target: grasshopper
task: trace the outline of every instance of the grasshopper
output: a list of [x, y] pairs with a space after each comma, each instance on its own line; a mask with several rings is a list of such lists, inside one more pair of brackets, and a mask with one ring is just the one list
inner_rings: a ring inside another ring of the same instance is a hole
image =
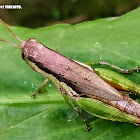
[[[21, 55], [23, 59], [34, 71], [42, 74], [46, 79], [40, 86], [36, 91], [36, 92], [31, 94], [32, 97], [35, 97], [35, 94], [40, 93], [48, 82], [50, 80], [53, 82], [64, 98], [73, 109], [83, 119], [85, 123], [85, 128], [87, 132], [89, 130], [88, 123], [87, 119], [82, 115], [82, 109], [91, 114], [101, 118], [114, 121], [127, 122], [132, 123], [136, 125], [140, 125], [140, 104], [135, 101], [125, 94], [118, 90], [123, 90], [132, 92], [140, 94], [140, 88], [138, 87], [126, 78], [112, 71], [99, 68], [94, 69], [90, 68], [95, 64], [91, 63], [83, 64], [83, 63], [68, 59], [68, 58], [60, 54], [53, 50], [48, 48], [40, 43], [35, 39], [31, 38], [23, 41], [14, 34], [4, 22], [0, 19], [2, 23], [12, 34], [20, 43], [20, 46], [17, 45], [11, 42], [0, 39], [0, 40], [15, 46], [21, 51]], [[133, 69], [129, 70], [124, 70], [105, 62], [99, 62], [98, 65], [107, 65], [124, 73], [130, 73], [133, 71], [139, 71], [140, 69], [137, 67]], [[112, 82], [112, 77], [115, 76], [115, 80], [113, 80], [118, 82]], [[106, 76], [104, 73], [111, 74]]]

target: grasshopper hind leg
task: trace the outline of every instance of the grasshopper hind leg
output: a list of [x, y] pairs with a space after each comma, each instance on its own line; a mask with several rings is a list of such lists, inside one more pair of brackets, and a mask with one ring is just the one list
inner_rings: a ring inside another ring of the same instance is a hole
[[[82, 114], [82, 110], [78, 105], [70, 96], [66, 90], [68, 89], [65, 90], [65, 88], [61, 87], [60, 86], [55, 84], [57, 88], [60, 92], [62, 96], [63, 96], [66, 101], [72, 108], [80, 117], [84, 122], [85, 124], [85, 131], [89, 131], [90, 129], [88, 125], [88, 121], [87, 120]], [[71, 88], [69, 92], [71, 92], [72, 89]]]
[[88, 125], [88, 121], [87, 120], [79, 111], [77, 107], [74, 107], [73, 109], [81, 118], [85, 123], [85, 131], [89, 131], [90, 129]]
[[40, 92], [38, 91], [42, 91], [45, 85], [47, 84], [48, 80], [48, 79], [53, 82], [62, 95], [66, 101], [78, 115], [82, 118], [85, 123], [85, 130], [87, 131], [89, 130], [88, 126], [88, 122], [86, 118], [82, 115], [82, 109], [80, 107], [72, 97], [74, 96], [78, 96], [79, 95], [68, 86], [65, 83], [61, 82], [52, 75], [48, 74], [37, 67], [33, 62], [29, 61], [26, 59], [25, 58], [26, 63], [36, 72], [40, 73], [46, 78], [47, 78], [40, 86], [34, 94], [33, 92], [31, 96], [33, 96], [33, 97], [38, 93]]
[[106, 62], [101, 61], [97, 63], [85, 63], [90, 66], [94, 66], [105, 65], [110, 67], [122, 73], [128, 74], [133, 72], [134, 71], [139, 72], [140, 70], [140, 69], [137, 65], [136, 67], [131, 69], [125, 70], [116, 66]]

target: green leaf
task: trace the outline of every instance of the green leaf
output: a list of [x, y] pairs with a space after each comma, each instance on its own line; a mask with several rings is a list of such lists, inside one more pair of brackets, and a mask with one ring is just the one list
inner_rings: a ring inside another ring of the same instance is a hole
[[[115, 139], [113, 140], [122, 139], [129, 140], [133, 139], [138, 140], [139, 138], [140, 128], [132, 124], [117, 122], [113, 122], [88, 115], [90, 121], [91, 131], [86, 133], [84, 130], [84, 123], [79, 117], [65, 102], [61, 95], [55, 87], [53, 83], [50, 82], [46, 87], [45, 93], [41, 95], [37, 95], [35, 99], [30, 98], [30, 93], [36, 90], [39, 85], [44, 80], [43, 76], [31, 70], [29, 66], [23, 61], [20, 55], [20, 51], [15, 47], [0, 41], [0, 139], [5, 140], [23, 140], [27, 139], [42, 140], [57, 140], [61, 139], [65, 140], [90, 139], [102, 140]], [[30, 29], [19, 27], [9, 27], [17, 36], [23, 40], [33, 37], [37, 39], [38, 41], [52, 49], [57, 49], [58, 52], [71, 59], [74, 59], [81, 62], [93, 62], [104, 61], [125, 69], [129, 69], [140, 65], [140, 12], [140, 8], [120, 17], [114, 18], [109, 18], [93, 21], [84, 22], [76, 25], [70, 25], [60, 24], [43, 28], [35, 29]], [[0, 25], [0, 38], [18, 44], [19, 43], [5, 28], [1, 23]], [[136, 84], [140, 84], [140, 74], [135, 72], [126, 76]], [[139, 102], [139, 97], [136, 98]]]

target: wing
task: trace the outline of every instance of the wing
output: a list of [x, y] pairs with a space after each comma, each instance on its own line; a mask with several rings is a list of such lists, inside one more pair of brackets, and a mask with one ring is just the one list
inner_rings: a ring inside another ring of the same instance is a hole
[[71, 62], [68, 68], [64, 73], [60, 75], [60, 81], [64, 81], [69, 86], [79, 94], [84, 93], [88, 95], [91, 95], [96, 97], [101, 98], [108, 100], [114, 101], [118, 101], [123, 99], [123, 97], [121, 93], [111, 86], [104, 81], [91, 70], [83, 66], [76, 62], [72, 61]]

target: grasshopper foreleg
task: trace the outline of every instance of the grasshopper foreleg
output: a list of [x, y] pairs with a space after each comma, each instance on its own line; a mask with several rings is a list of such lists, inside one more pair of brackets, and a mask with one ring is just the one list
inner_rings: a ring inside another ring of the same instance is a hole
[[31, 93], [30, 97], [31, 96], [33, 98], [34, 98], [36, 94], [44, 92], [43, 91], [45, 86], [48, 82], [50, 80], [46, 79], [45, 79], [38, 88], [35, 92]]

